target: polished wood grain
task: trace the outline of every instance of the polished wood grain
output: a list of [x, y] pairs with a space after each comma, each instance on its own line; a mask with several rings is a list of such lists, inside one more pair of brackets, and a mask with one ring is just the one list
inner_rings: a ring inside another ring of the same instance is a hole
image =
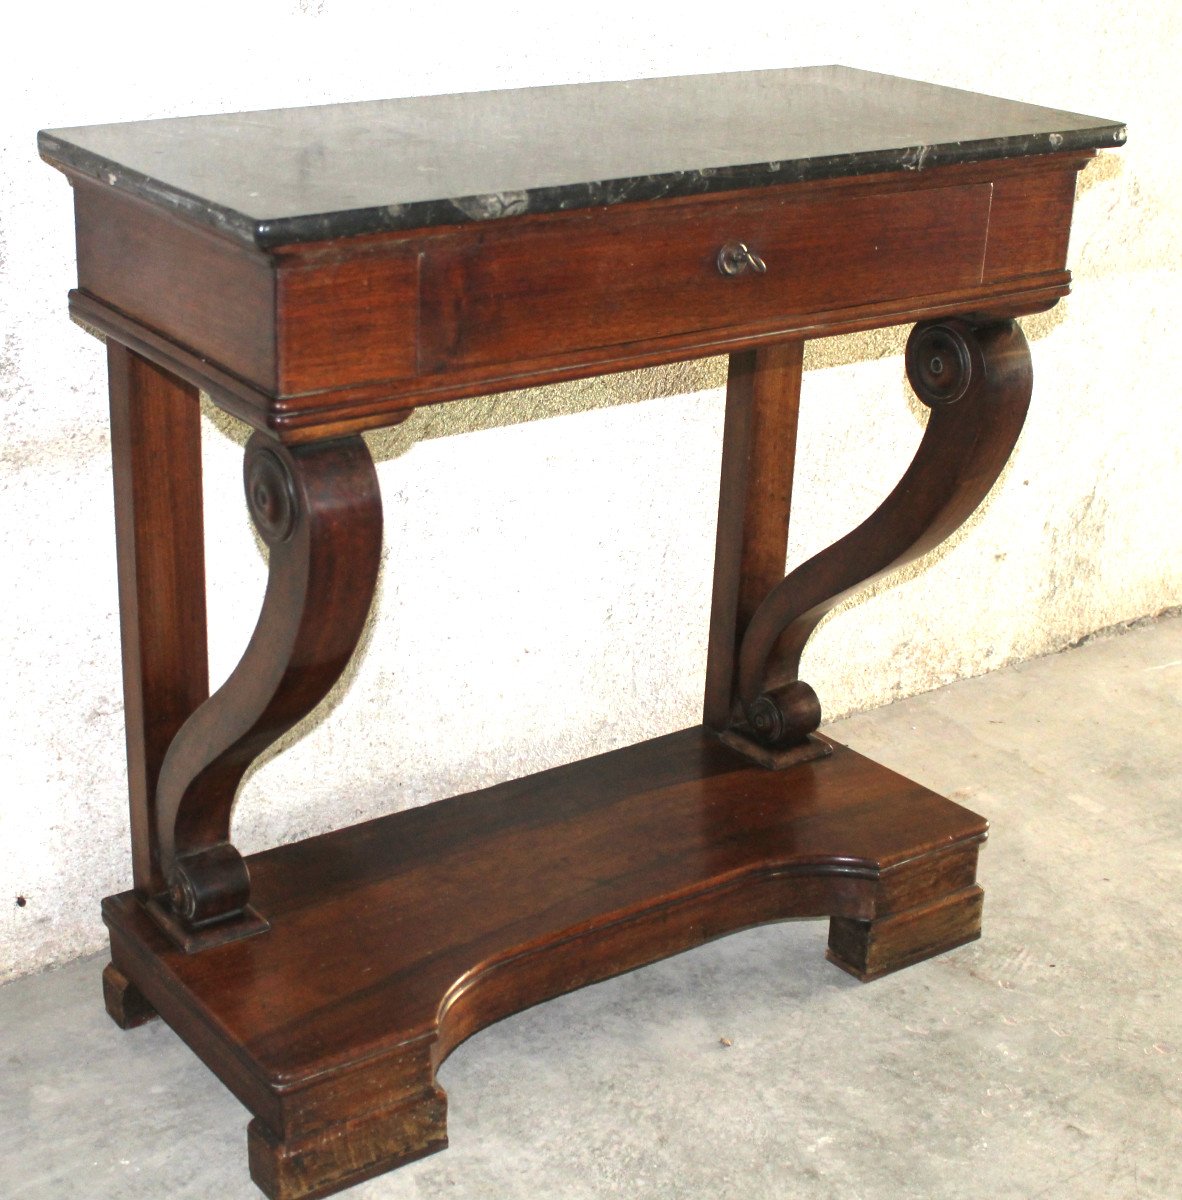
[[325, 697], [351, 657], [370, 609], [378, 572], [382, 528], [380, 495], [373, 463], [365, 444], [357, 437], [288, 449], [256, 433], [246, 447], [244, 471], [248, 505], [259, 532], [269, 547], [269, 577], [259, 622], [239, 664], [220, 689], [191, 715], [172, 741], [161, 768], [157, 796], [157, 832], [169, 897], [156, 908], [169, 930], [188, 948], [264, 931], [266, 920], [247, 910], [251, 884], [245, 862], [229, 840], [233, 798], [250, 763]]
[[[107, 1011], [125, 1029], [161, 1014], [252, 1113], [247, 1143], [251, 1175], [272, 1200], [313, 1200], [447, 1145], [446, 1097], [435, 1079], [439, 1064], [466, 1036], [531, 1004], [761, 922], [808, 916], [829, 918], [828, 958], [867, 981], [978, 937], [983, 895], [975, 877], [984, 819], [817, 733], [821, 702], [798, 674], [801, 650], [822, 615], [853, 588], [933, 547], [977, 507], [1017, 439], [1030, 395], [1030, 355], [1012, 317], [1048, 309], [1069, 291], [1066, 257], [1076, 174], [1091, 154], [1070, 152], [900, 170], [399, 230], [259, 247], [212, 220], [198, 220], [82, 174], [79, 159], [59, 162], [75, 186], [79, 264], [72, 313], [108, 335], [135, 887], [103, 902], [113, 958], [102, 979]], [[358, 432], [402, 421], [417, 405], [711, 354], [730, 355], [703, 725], [581, 762], [243, 858], [230, 840], [233, 797], [250, 762], [324, 696], [353, 653], [372, 599], [380, 557], [381, 507], [373, 465]], [[908, 376], [933, 411], [914, 463], [875, 514], [836, 544], [785, 576], [804, 339], [913, 321]], [[244, 659], [213, 698], [207, 692], [197, 389], [255, 428], [244, 459], [248, 505], [270, 552], [267, 596]], [[742, 241], [753, 255], [737, 276], [719, 267], [721, 246]]]
[[1058, 165], [1055, 169], [1038, 172], [1024, 171], [998, 177], [993, 183], [989, 233], [983, 275], [985, 279], [1012, 278], [1060, 269], [1066, 261], [1078, 168], [1083, 164], [1077, 162]]
[[[925, 909], [974, 886], [977, 852], [986, 830], [982, 818], [839, 745], [829, 758], [777, 773], [760, 768], [703, 729], [693, 729], [250, 857], [254, 902], [272, 923], [268, 934], [189, 954], [173, 945], [130, 892], [104, 903], [116, 965], [252, 1110], [251, 1159], [256, 1178], [273, 1197], [318, 1195], [445, 1144], [445, 1103], [433, 1075], [449, 1052], [477, 1029], [531, 1004], [750, 925], [791, 916], [832, 916], [875, 929], [870, 967], [879, 974], [894, 962], [939, 952], [968, 934]], [[840, 924], [830, 953], [840, 957], [854, 945]], [[908, 936], [893, 934], [895, 914], [907, 914]], [[845, 966], [860, 970], [856, 948]]]
[[827, 958], [863, 982], [869, 982], [950, 949], [980, 938], [984, 892], [979, 886], [973, 885], [912, 909], [870, 921], [838, 916], [831, 921]]
[[704, 724], [719, 731], [727, 730], [737, 716], [735, 684], [740, 642], [755, 610], [784, 576], [796, 451], [804, 341], [792, 340], [756, 351], [732, 354], [729, 360], [715, 557], [715, 567], [705, 687]]
[[419, 270], [421, 254], [418, 244], [398, 240], [337, 262], [335, 256], [306, 254], [293, 261], [280, 262], [276, 273], [278, 360], [277, 392], [281, 395], [325, 391], [345, 385], [412, 378], [417, 372], [419, 336]]
[[393, 425], [408, 418], [416, 407], [675, 361], [726, 354], [803, 338], [820, 337], [962, 314], [999, 319], [1046, 311], [1070, 292], [1070, 276], [1064, 271], [1024, 279], [1020, 286], [1008, 282], [915, 300], [892, 301], [809, 315], [760, 330], [716, 330], [576, 353], [558, 362], [543, 359], [495, 370], [455, 372], [444, 376], [418, 377], [395, 385], [385, 381], [277, 399], [234, 378], [88, 294], [75, 290], [70, 294], [70, 311], [77, 320], [105, 333], [209, 392], [219, 406], [256, 428], [267, 431], [286, 444], [303, 444]]
[[111, 962], [103, 969], [102, 980], [104, 1003], [107, 1012], [119, 1027], [125, 1030], [134, 1028], [153, 1020], [158, 1014], [135, 985]]
[[[819, 706], [801, 707], [800, 659], [808, 639], [826, 613], [857, 588], [917, 558], [947, 538], [973, 513], [992, 487], [1009, 458], [1024, 422], [1032, 391], [1032, 369], [1027, 341], [1015, 321], [977, 327], [958, 321], [916, 326], [908, 351], [909, 375], [918, 395], [933, 409], [914, 459], [890, 496], [856, 529], [791, 572], [767, 594], [745, 629], [739, 656], [737, 691], [743, 710], [758, 736], [773, 746], [803, 741], [820, 723]], [[760, 728], [760, 705], [773, 710], [772, 733]]]
[[[975, 286], [981, 282], [992, 185], [982, 182], [914, 192], [902, 188], [858, 196], [836, 188], [800, 197], [791, 194], [704, 200], [669, 211], [653, 205], [563, 214], [523, 229], [498, 227], [441, 238], [424, 253], [424, 310], [434, 318], [424, 324], [423, 372], [515, 362], [542, 352], [552, 355], [716, 328], [740, 328], [803, 313]], [[766, 262], [766, 271], [727, 276], [716, 266], [720, 248], [733, 240], [747, 244]], [[915, 246], [928, 238], [933, 251], [917, 256]]]
[[179, 347], [195, 351], [235, 379], [246, 380], [267, 391], [273, 391], [276, 379], [274, 321], [274, 265], [268, 258], [144, 202], [82, 177], [74, 182], [79, 282], [115, 309], [135, 319]]
[[[79, 242], [79, 286], [72, 303], [76, 315], [210, 393], [226, 410], [289, 443], [324, 439], [390, 424], [422, 404], [699, 356], [744, 351], [790, 339], [966, 313], [1012, 316], [1047, 308], [1069, 290], [1065, 262], [1075, 174], [1091, 156], [1077, 152], [831, 180], [505, 219], [484, 228], [410, 230], [260, 251], [153, 209], [143, 201], [74, 176]], [[719, 248], [733, 238], [750, 240], [770, 265], [766, 273], [726, 277], [716, 268]]]
[[107, 347], [112, 452], [133, 876], [138, 893], [146, 899], [163, 891], [165, 884], [157, 831], [156, 789], [162, 763], [175, 734], [209, 694], [206, 627], [200, 419], [197, 389], [111, 339]]

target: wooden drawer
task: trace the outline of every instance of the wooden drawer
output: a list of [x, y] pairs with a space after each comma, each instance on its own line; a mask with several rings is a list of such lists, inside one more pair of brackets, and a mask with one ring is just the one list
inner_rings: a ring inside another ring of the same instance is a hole
[[[1043, 311], [1069, 290], [1065, 260], [1079, 154], [946, 166], [925, 171], [635, 204], [297, 244], [260, 252], [93, 180], [75, 179], [80, 289], [70, 299], [75, 314], [211, 392], [227, 410], [292, 442], [381, 426], [423, 404], [740, 349], [788, 337], [811, 337], [956, 313], [1008, 316]], [[724, 276], [717, 268], [718, 249], [729, 240], [743, 240], [767, 262], [767, 273]]]
[[[483, 366], [707, 330], [768, 327], [782, 317], [976, 286], [982, 279], [992, 185], [982, 182], [945, 187], [853, 194], [829, 191], [796, 198], [782, 195], [697, 201], [630, 209], [582, 211], [524, 226], [517, 222], [464, 231], [428, 243], [421, 266], [420, 373]], [[732, 241], [743, 242], [766, 262], [766, 273], [723, 274], [716, 263], [721, 246]]]

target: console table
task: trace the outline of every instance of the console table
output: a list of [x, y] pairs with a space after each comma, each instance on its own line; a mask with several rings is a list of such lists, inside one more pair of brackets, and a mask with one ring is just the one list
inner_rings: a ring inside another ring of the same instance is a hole
[[[134, 887], [103, 902], [112, 956], [103, 978], [108, 1012], [125, 1028], [160, 1014], [254, 1114], [247, 1136], [252, 1177], [275, 1200], [323, 1196], [446, 1145], [446, 1098], [434, 1079], [441, 1060], [474, 1030], [540, 1001], [754, 924], [794, 916], [828, 916], [830, 960], [867, 981], [978, 937], [983, 893], [974, 880], [985, 820], [819, 733], [820, 701], [798, 672], [802, 649], [823, 615], [848, 592], [935, 546], [976, 509], [1017, 441], [1031, 393], [1030, 353], [1014, 317], [1047, 309], [1069, 290], [1065, 263], [1076, 175], [1096, 149], [1124, 142], [1119, 124], [854, 70], [826, 67], [411, 99], [54, 130], [40, 134], [40, 151], [74, 186], [79, 277], [70, 311], [107, 336]], [[722, 352], [730, 356], [703, 724], [598, 757], [244, 858], [231, 843], [231, 805], [248, 764], [323, 698], [353, 654], [375, 591], [382, 525], [378, 483], [361, 432], [401, 421], [418, 405]], [[784, 576], [804, 339], [913, 321], [905, 370], [931, 415], [914, 461], [879, 509], [841, 540]], [[256, 631], [228, 682], [208, 695], [198, 389], [255, 429], [244, 452], [247, 504], [269, 551], [269, 578]]]

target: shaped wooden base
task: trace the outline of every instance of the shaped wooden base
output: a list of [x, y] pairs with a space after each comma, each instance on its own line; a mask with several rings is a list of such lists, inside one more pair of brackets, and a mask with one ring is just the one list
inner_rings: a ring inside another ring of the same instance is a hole
[[249, 1132], [251, 1175], [272, 1200], [301, 1200], [324, 1195], [446, 1146], [446, 1100], [434, 1073], [447, 1054], [474, 1031], [533, 1004], [755, 924], [789, 917], [831, 916], [830, 958], [862, 978], [872, 978], [960, 944], [979, 932], [980, 894], [974, 875], [986, 822], [957, 805], [837, 744], [830, 756], [773, 771], [755, 764], [704, 729], [695, 728], [502, 785], [258, 854], [249, 859], [253, 901], [272, 927], [258, 936], [187, 954], [170, 940], [131, 892], [104, 901], [114, 963], [105, 974], [109, 1011], [125, 1027], [158, 1012], [256, 1116]]

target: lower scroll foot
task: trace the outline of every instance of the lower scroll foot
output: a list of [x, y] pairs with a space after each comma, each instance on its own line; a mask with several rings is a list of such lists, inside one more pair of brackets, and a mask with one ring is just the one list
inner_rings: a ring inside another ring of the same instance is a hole
[[173, 738], [161, 767], [157, 789], [157, 832], [168, 895], [152, 897], [147, 908], [170, 937], [188, 953], [266, 931], [267, 921], [250, 907], [250, 879], [246, 864], [229, 839], [233, 798], [249, 766], [268, 747], [320, 703], [346, 667], [359, 639], [372, 601], [380, 559], [382, 525], [380, 495], [373, 463], [365, 444], [356, 436], [292, 447], [282, 446], [257, 431], [245, 447], [244, 480], [250, 514], [269, 549], [268, 583], [258, 624], [239, 664], [218, 691], [196, 709]]

